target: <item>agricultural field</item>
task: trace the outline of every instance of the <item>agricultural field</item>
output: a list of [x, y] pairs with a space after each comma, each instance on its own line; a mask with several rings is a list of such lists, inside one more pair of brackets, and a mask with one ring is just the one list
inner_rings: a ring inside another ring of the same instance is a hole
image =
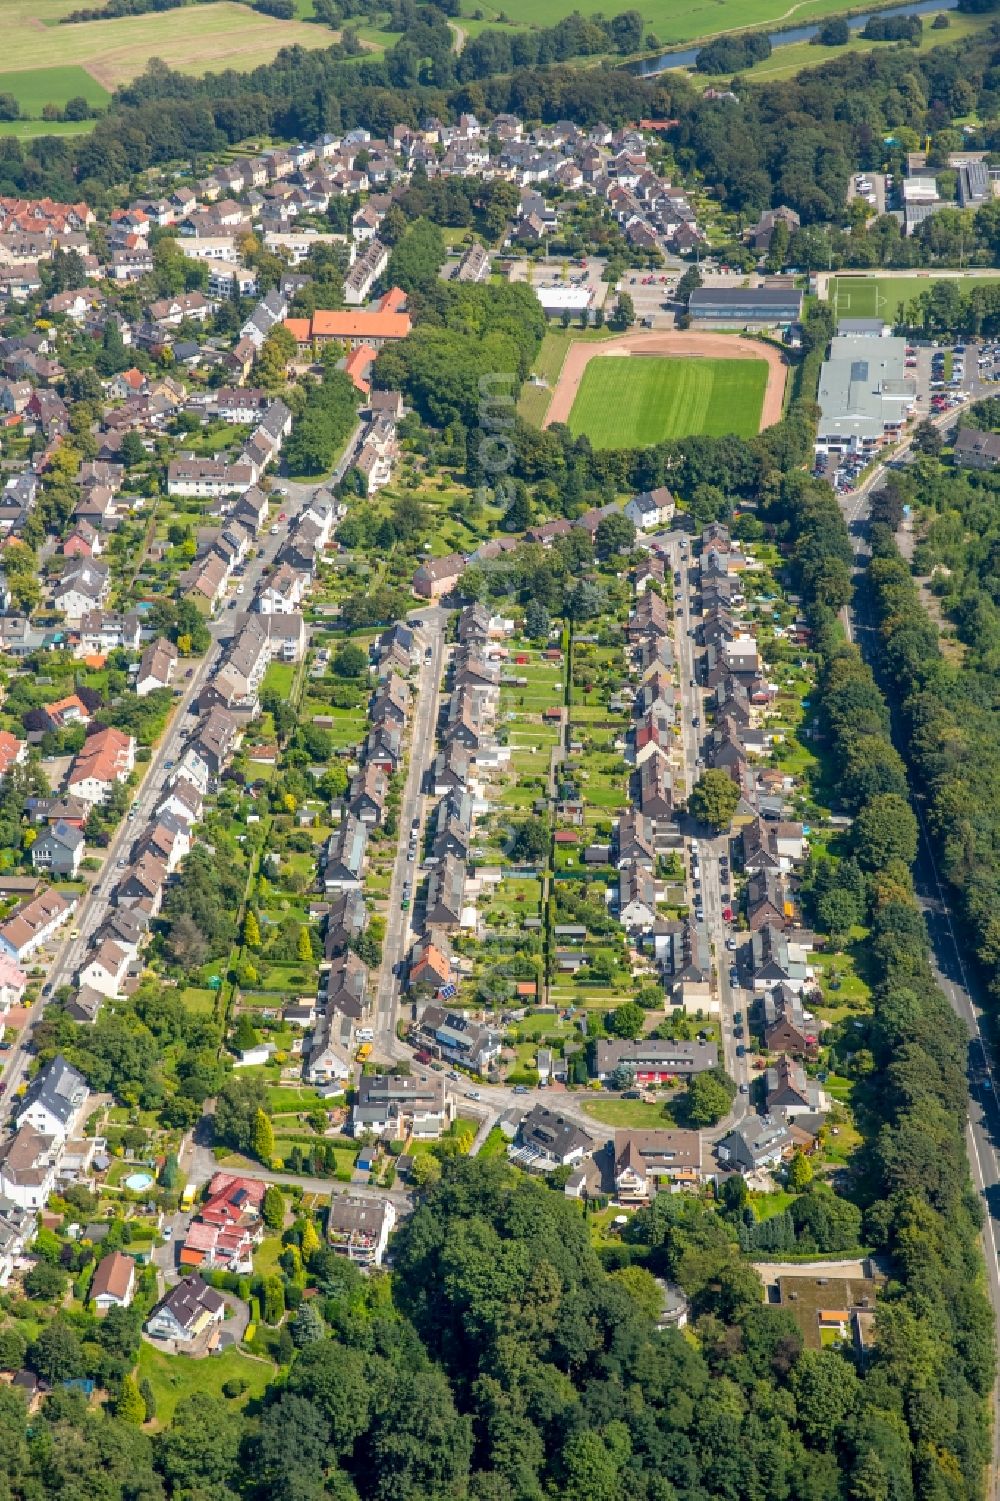
[[[836, 276], [829, 283], [829, 299], [836, 317], [881, 317], [887, 322], [893, 322], [900, 303], [908, 303], [930, 287], [935, 280], [942, 279], [942, 274], [929, 272], [919, 275], [898, 277], [886, 276], [859, 277], [855, 276]], [[961, 280], [962, 291], [968, 291], [972, 279], [967, 273], [960, 278], [954, 273], [944, 279]], [[995, 283], [995, 277], [975, 278]]]
[[23, 114], [39, 118], [46, 104], [56, 104], [62, 107], [69, 98], [82, 97], [93, 108], [104, 108], [111, 95], [85, 68], [74, 65], [0, 72], [0, 93], [10, 95], [16, 99]]
[[280, 21], [228, 0], [215, 4], [111, 20], [60, 25], [61, 18], [78, 8], [78, 0], [4, 0], [4, 71], [0, 78], [0, 91], [16, 95], [24, 113], [40, 114], [45, 103], [64, 105], [71, 96], [82, 95], [93, 105], [104, 105], [111, 90], [141, 73], [151, 57], [158, 57], [173, 68], [200, 74], [229, 67], [245, 70], [271, 60], [283, 46], [298, 45], [307, 48], [328, 47], [336, 35], [329, 28], [297, 20]]
[[587, 436], [595, 448], [647, 446], [670, 438], [695, 434], [752, 436], [758, 432], [769, 367], [763, 360], [733, 360], [698, 358], [646, 358], [608, 356], [588, 363], [568, 423], [574, 434]]

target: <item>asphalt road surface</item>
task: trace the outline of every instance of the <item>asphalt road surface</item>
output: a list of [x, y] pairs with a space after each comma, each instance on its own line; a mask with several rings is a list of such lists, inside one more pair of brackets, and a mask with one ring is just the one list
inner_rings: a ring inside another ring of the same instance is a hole
[[[396, 1032], [400, 1003], [401, 981], [412, 937], [413, 903], [421, 873], [419, 863], [424, 832], [425, 800], [423, 794], [426, 776], [436, 752], [435, 739], [445, 655], [444, 637], [448, 613], [443, 607], [427, 605], [410, 618], [423, 622], [416, 630], [416, 639], [424, 654], [417, 682], [416, 706], [411, 731], [408, 769], [399, 815], [398, 848], [389, 892], [381, 972], [376, 1001], [374, 1053], [389, 1060], [409, 1057], [411, 1051], [399, 1042]], [[414, 819], [420, 822], [415, 846], [409, 842]], [[409, 907], [403, 909], [404, 887], [410, 884]]]
[[[744, 996], [729, 983], [731, 956], [725, 945], [732, 929], [723, 916], [723, 909], [729, 904], [724, 892], [729, 888], [722, 878], [720, 857], [729, 851], [726, 837], [712, 838], [692, 824], [686, 827], [688, 852], [693, 837], [698, 837], [701, 889], [704, 914], [704, 925], [713, 955], [719, 997], [723, 1063], [728, 1074], [739, 1084], [750, 1082], [747, 1056], [737, 1057], [738, 1040], [734, 1033], [736, 1011], [745, 1011]], [[686, 785], [689, 792], [700, 776], [699, 760], [705, 733], [704, 695], [700, 686], [694, 632], [700, 620], [690, 549], [677, 534], [670, 533], [668, 562], [681, 581], [674, 585], [675, 615], [675, 637], [681, 708], [681, 735]], [[723, 1134], [746, 1115], [749, 1107], [748, 1094], [738, 1093], [724, 1124]], [[694, 897], [690, 857], [686, 854], [686, 875], [692, 904]]]

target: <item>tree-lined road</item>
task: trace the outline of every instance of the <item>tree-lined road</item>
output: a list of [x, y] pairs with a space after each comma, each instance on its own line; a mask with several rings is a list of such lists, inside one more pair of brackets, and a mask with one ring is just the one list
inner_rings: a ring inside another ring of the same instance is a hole
[[[967, 1074], [970, 1100], [966, 1139], [972, 1178], [984, 1210], [983, 1244], [988, 1293], [993, 1311], [996, 1343], [1000, 1349], [1000, 1154], [1000, 1098], [991, 1062], [988, 1022], [977, 977], [964, 961], [963, 949], [940, 877], [922, 811], [919, 789], [914, 789], [914, 805], [921, 833], [914, 877], [917, 898], [926, 922], [931, 944], [931, 966], [937, 984], [968, 1030], [970, 1042]], [[884, 484], [888, 469], [882, 465], [863, 489], [841, 498], [841, 508], [849, 529], [855, 565], [855, 595], [845, 614], [848, 634], [871, 664], [875, 662], [878, 645], [863, 572], [870, 556], [871, 493]], [[1000, 1389], [996, 1387], [993, 1398], [993, 1454], [988, 1496], [1000, 1497]], [[942, 429], [953, 426], [959, 414], [955, 409], [934, 421]], [[909, 462], [914, 456], [909, 444], [894, 456], [894, 462]]]

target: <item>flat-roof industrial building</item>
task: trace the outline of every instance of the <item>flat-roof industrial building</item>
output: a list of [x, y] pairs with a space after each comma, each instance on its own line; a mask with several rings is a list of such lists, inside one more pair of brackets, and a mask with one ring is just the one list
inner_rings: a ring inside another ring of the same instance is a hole
[[916, 381], [905, 372], [905, 340], [894, 336], [876, 339], [869, 335], [847, 334], [832, 338], [829, 355], [821, 369], [818, 398], [820, 410], [816, 444], [817, 453], [851, 453], [870, 454], [895, 439], [913, 409], [916, 397]]
[[690, 294], [689, 311], [692, 324], [700, 326], [729, 327], [779, 327], [799, 322], [804, 294], [798, 288], [790, 287], [701, 287]]

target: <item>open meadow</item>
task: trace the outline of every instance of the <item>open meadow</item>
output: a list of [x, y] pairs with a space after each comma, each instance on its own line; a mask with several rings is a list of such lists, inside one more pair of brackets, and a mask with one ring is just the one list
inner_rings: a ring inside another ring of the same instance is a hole
[[586, 367], [568, 422], [574, 435], [586, 434], [595, 447], [636, 447], [693, 434], [752, 436], [758, 432], [769, 367], [763, 360], [731, 360], [704, 358], [609, 357], [592, 360]]
[[79, 0], [3, 0], [4, 52], [0, 91], [14, 94], [24, 113], [38, 116], [46, 103], [63, 106], [71, 96], [82, 95], [93, 105], [105, 104], [109, 91], [139, 75], [154, 56], [174, 68], [199, 74], [231, 67], [244, 71], [272, 59], [282, 47], [297, 45], [312, 49], [330, 46], [337, 36], [330, 28], [297, 20], [281, 21], [229, 0], [214, 4], [117, 19], [66, 24], [59, 21], [79, 6]]
[[[678, 6], [670, 0], [638, 0], [634, 7], [642, 16], [645, 28], [652, 31], [660, 44], [683, 43], [729, 31], [781, 25], [790, 27], [844, 12], [847, 8], [842, 0], [805, 0], [789, 5], [786, 0], [692, 0], [688, 5]], [[483, 5], [477, 0], [463, 0], [463, 17], [473, 18], [471, 28], [474, 32], [496, 24], [497, 17], [502, 14], [518, 30], [549, 26], [580, 8], [575, 0], [505, 0], [502, 5], [495, 0]]]

